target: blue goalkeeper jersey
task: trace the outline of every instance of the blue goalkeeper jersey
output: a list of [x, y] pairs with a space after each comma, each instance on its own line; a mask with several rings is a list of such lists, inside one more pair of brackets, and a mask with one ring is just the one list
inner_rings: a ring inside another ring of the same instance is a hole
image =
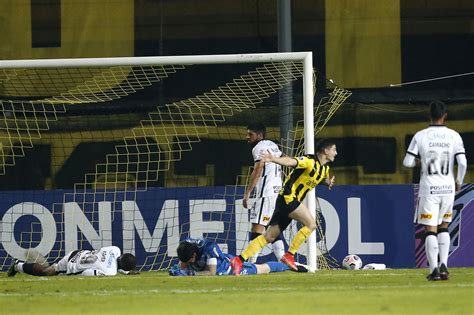
[[[190, 264], [190, 267], [195, 271], [203, 271], [210, 260], [217, 259], [216, 274], [219, 275], [227, 275], [232, 274], [232, 269], [230, 263], [230, 259], [234, 257], [233, 255], [223, 253], [219, 246], [215, 243], [209, 240], [205, 239], [195, 239], [189, 238], [184, 241], [191, 243], [196, 244], [198, 249], [196, 260], [194, 263]], [[244, 263], [243, 269], [241, 274], [256, 274], [257, 272], [255, 265], [248, 263]]]

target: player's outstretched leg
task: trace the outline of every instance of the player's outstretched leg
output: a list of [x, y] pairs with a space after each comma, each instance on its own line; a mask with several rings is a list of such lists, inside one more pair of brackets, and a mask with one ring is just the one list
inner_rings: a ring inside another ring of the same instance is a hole
[[242, 265], [243, 263], [241, 259], [237, 256], [238, 257], [232, 257], [234, 258], [230, 259], [230, 264], [232, 268], [232, 271], [234, 275], [239, 276], [242, 269]]
[[11, 277], [15, 276], [18, 272], [36, 276], [54, 276], [58, 274], [54, 267], [55, 266], [50, 266], [46, 267], [40, 264], [36, 263], [26, 263], [17, 259], [13, 263], [8, 270], [7, 275]]
[[268, 243], [264, 235], [261, 235], [256, 238], [250, 242], [246, 249], [242, 252], [240, 256], [232, 258], [230, 261], [230, 263], [232, 267], [234, 275], [240, 275], [240, 271], [242, 270], [242, 263], [254, 255], [258, 252]]
[[[310, 226], [304, 226], [300, 229], [298, 231], [289, 247], [288, 251], [286, 252], [280, 260], [283, 264], [284, 263], [289, 266], [292, 270], [297, 271], [298, 269], [295, 263], [294, 259], [294, 255], [298, 250], [302, 244], [309, 236], [315, 228], [314, 219], [312, 219], [313, 221]], [[305, 207], [300, 209], [306, 209]]]

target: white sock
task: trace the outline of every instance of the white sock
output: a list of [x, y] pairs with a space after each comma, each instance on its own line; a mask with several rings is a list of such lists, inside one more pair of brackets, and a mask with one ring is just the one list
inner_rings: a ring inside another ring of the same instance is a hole
[[440, 264], [444, 264], [447, 266], [448, 257], [450, 245], [450, 236], [449, 232], [440, 232], [442, 233], [438, 233], [437, 237], [439, 249]]
[[437, 266], [438, 268], [438, 254], [439, 252], [437, 236], [431, 234], [426, 236], [425, 241], [425, 251], [431, 273]]
[[21, 272], [19, 273], [23, 273], [23, 267], [24, 263], [22, 262], [20, 262], [16, 264], [15, 267], [16, 271]]
[[272, 248], [278, 262], [282, 258], [285, 253], [284, 244], [284, 243], [281, 239], [279, 240], [278, 240], [273, 243], [272, 244]]

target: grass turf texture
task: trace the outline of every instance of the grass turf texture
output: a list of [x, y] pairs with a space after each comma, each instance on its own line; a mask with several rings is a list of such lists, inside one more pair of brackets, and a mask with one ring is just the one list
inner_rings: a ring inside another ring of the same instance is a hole
[[21, 274], [9, 279], [3, 272], [0, 279], [0, 302], [2, 314], [221, 314], [409, 314], [473, 314], [474, 268], [452, 268], [449, 281], [428, 282], [425, 278], [427, 269], [370, 271], [349, 271], [345, 270], [319, 271], [314, 274], [304, 274], [288, 272], [265, 275], [237, 277], [171, 277], [163, 272], [145, 272], [136, 276], [118, 276], [109, 278], [68, 276], [47, 277], [34, 277]]

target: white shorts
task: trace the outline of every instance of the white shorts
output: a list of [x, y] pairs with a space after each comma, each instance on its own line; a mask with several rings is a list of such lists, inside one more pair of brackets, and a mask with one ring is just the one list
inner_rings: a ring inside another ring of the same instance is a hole
[[415, 214], [415, 223], [431, 226], [437, 226], [443, 222], [447, 222], [448, 223], [452, 221], [452, 211], [454, 200], [455, 199], [454, 195], [447, 195], [443, 196], [423, 196], [419, 197], [417, 210]]
[[278, 194], [273, 195], [254, 199], [253, 205], [250, 211], [250, 223], [264, 225], [262, 226], [267, 226], [269, 223], [273, 214], [275, 207], [275, 205]]
[[76, 262], [77, 261], [73, 258], [77, 255], [76, 259], [79, 257], [82, 250], [76, 250], [78, 251], [73, 251], [69, 253], [65, 256], [57, 263], [53, 264], [53, 266], [56, 272], [66, 274], [73, 274], [77, 272], [77, 270], [75, 270]]

